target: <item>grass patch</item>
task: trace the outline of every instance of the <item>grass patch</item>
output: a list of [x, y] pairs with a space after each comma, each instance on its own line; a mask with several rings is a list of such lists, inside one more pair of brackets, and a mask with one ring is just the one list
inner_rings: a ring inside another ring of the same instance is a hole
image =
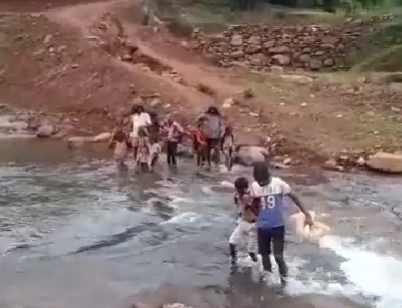
[[348, 63], [357, 63], [352, 69], [352, 71], [359, 72], [374, 71], [381, 72], [393, 72], [402, 70], [402, 21], [398, 21], [398, 22], [385, 25], [381, 31], [366, 38], [366, 43], [359, 49], [348, 55]]
[[231, 9], [231, 0], [224, 1], [206, 0], [199, 0], [195, 1], [185, 0], [148, 0], [151, 6], [155, 11], [157, 16], [164, 20], [173, 20], [178, 24], [183, 22], [201, 28], [206, 32], [214, 32], [222, 30], [230, 24], [240, 24], [247, 23], [254, 24], [258, 23], [278, 25], [283, 24], [318, 23], [322, 22], [336, 24], [342, 22], [345, 17], [345, 12], [340, 10], [334, 13], [324, 12], [321, 8], [313, 9], [303, 9], [280, 6], [267, 3], [259, 3], [257, 7], [252, 11], [239, 11]]
[[354, 66], [352, 70], [356, 72], [365, 72], [369, 71], [384, 72], [395, 72], [402, 71], [402, 44], [390, 47], [389, 47], [370, 57], [361, 62]]

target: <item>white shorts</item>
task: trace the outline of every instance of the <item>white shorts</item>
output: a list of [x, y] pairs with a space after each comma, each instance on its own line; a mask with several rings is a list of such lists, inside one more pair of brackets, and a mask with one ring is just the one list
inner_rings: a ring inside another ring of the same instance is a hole
[[255, 223], [252, 223], [239, 219], [236, 227], [229, 239], [229, 243], [238, 246], [246, 246], [248, 252], [252, 252], [256, 253], [257, 251], [257, 239], [256, 232]]

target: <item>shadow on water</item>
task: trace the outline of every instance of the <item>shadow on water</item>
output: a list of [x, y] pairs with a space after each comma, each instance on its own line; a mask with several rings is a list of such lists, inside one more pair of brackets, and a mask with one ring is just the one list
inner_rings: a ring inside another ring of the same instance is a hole
[[107, 247], [118, 245], [127, 241], [131, 239], [142, 232], [147, 231], [152, 231], [159, 227], [157, 224], [150, 223], [126, 229], [124, 232], [117, 234], [112, 235], [105, 239], [93, 244], [87, 246], [81, 247], [74, 253], [79, 253], [88, 252], [96, 250]]

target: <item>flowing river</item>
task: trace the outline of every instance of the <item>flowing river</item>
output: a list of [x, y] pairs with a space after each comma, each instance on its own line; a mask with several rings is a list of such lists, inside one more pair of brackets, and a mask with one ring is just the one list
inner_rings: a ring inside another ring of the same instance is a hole
[[239, 174], [250, 174], [249, 170], [244, 169], [226, 173], [215, 173], [197, 175], [189, 161], [180, 161], [182, 168], [177, 171], [168, 170], [164, 165], [157, 173], [139, 176], [132, 173], [119, 172], [101, 150], [93, 150], [69, 153], [63, 143], [32, 140], [10, 140], [0, 141], [0, 290], [0, 307], [43, 308], [95, 308], [127, 307], [128, 299], [131, 295], [158, 288], [167, 283], [187, 291], [183, 297], [194, 297], [197, 293], [206, 295], [195, 304], [211, 307], [313, 307], [311, 303], [321, 300], [320, 308], [351, 307], [402, 308], [402, 233], [401, 229], [402, 209], [402, 185], [400, 179], [346, 174], [326, 174], [327, 181], [306, 185], [310, 177], [301, 173], [293, 174], [288, 171], [274, 171], [290, 182], [308, 207], [319, 213], [320, 220], [331, 226], [331, 234], [324, 237], [317, 243], [309, 243], [290, 235], [286, 257], [289, 262], [291, 277], [286, 298], [280, 298], [269, 292], [271, 305], [264, 304], [261, 286], [251, 280], [246, 271], [236, 276], [230, 275], [227, 251], [227, 241], [235, 222], [231, 191], [221, 185], [222, 181], [231, 181]]

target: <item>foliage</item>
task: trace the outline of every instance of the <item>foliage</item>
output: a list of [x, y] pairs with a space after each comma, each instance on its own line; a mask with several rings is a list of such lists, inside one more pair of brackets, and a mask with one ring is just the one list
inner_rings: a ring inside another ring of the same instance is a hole
[[356, 60], [360, 60], [353, 69], [356, 71], [402, 71], [402, 23], [397, 23], [395, 24], [391, 24], [387, 26], [381, 31], [372, 35], [366, 39], [366, 43], [362, 49], [357, 51], [349, 56], [351, 62], [356, 64]]

